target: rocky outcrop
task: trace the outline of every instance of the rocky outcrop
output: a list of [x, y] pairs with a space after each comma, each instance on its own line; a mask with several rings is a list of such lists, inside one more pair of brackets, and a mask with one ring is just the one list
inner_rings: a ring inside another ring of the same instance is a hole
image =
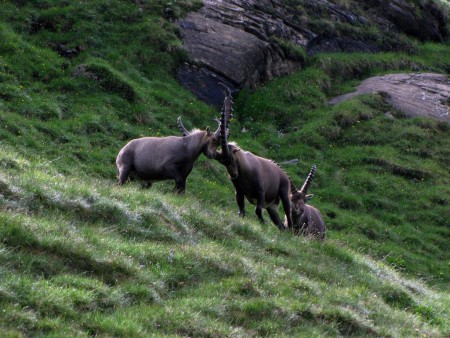
[[230, 0], [218, 1], [204, 0], [204, 7], [197, 13], [190, 13], [185, 19], [178, 21], [184, 46], [193, 62], [183, 65], [179, 71], [178, 78], [182, 83], [196, 93], [200, 98], [209, 103], [220, 104], [223, 98], [223, 89], [218, 84], [223, 81], [233, 90], [248, 86], [271, 79], [275, 76], [288, 74], [295, 70], [301, 63], [298, 57], [286, 55], [290, 52], [283, 48], [282, 41], [290, 41], [293, 45], [305, 48], [308, 42], [315, 34], [305, 29], [291, 25], [285, 18], [286, 14], [282, 6], [276, 6], [276, 1], [236, 1]]
[[446, 20], [442, 13], [439, 11], [436, 4], [432, 2], [422, 5], [420, 11], [411, 3], [403, 0], [385, 1], [378, 0], [380, 1], [375, 1], [378, 5], [378, 10], [382, 17], [385, 17], [396, 26], [399, 30], [408, 34], [414, 36], [423, 41], [431, 40], [435, 41], [442, 42], [446, 33]]
[[357, 88], [355, 92], [336, 97], [329, 101], [330, 104], [335, 104], [359, 95], [374, 93], [381, 93], [391, 105], [410, 116], [424, 116], [450, 123], [450, 78], [446, 75], [430, 73], [415, 73], [411, 74], [392, 74], [374, 77], [364, 80]]
[[424, 40], [442, 40], [447, 33], [446, 18], [430, 3], [425, 5], [420, 10], [405, 0], [388, 1], [384, 0], [370, 0], [349, 9], [324, 0], [293, 2], [277, 0], [203, 0], [203, 7], [197, 12], [190, 13], [178, 22], [183, 43], [190, 60], [179, 69], [178, 76], [179, 81], [208, 103], [220, 105], [223, 99], [223, 90], [219, 83], [224, 82], [234, 91], [269, 80], [276, 76], [289, 74], [301, 66], [307, 53], [312, 54], [319, 52], [353, 52], [358, 51], [375, 52], [396, 47], [397, 39], [392, 38], [393, 44], [381, 44], [376, 36], [364, 33], [357, 35], [357, 31], [363, 32], [370, 25], [378, 27], [381, 32], [406, 32]]

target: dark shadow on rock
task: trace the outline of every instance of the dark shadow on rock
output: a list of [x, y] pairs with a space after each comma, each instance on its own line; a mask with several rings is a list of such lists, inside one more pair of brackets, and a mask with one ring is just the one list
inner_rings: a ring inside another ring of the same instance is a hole
[[308, 54], [313, 55], [319, 53], [346, 52], [368, 52], [372, 53], [381, 51], [375, 41], [362, 41], [349, 38], [345, 37], [331, 37], [317, 36], [315, 39], [311, 40], [308, 46]]
[[199, 67], [192, 65], [186, 63], [179, 68], [177, 76], [178, 81], [184, 86], [196, 94], [199, 99], [211, 105], [217, 106], [221, 106], [225, 97], [224, 89], [221, 84], [225, 84], [231, 91], [233, 95], [236, 92], [237, 88], [229, 81], [223, 77], [203, 67]]

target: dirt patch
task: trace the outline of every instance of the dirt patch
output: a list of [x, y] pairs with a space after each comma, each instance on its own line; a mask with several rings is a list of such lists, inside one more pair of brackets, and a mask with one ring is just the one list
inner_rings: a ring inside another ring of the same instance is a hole
[[357, 88], [355, 92], [339, 96], [330, 100], [329, 104], [335, 104], [359, 95], [374, 93], [381, 93], [385, 96], [388, 103], [410, 116], [424, 116], [444, 121], [450, 124], [450, 79], [447, 75], [432, 73], [413, 73], [409, 74], [390, 74], [369, 78], [363, 81]]

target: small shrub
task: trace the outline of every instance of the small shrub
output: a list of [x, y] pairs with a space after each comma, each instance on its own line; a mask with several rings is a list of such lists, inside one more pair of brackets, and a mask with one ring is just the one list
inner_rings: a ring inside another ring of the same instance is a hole
[[49, 98], [42, 96], [33, 95], [33, 100], [29, 100], [23, 101], [19, 103], [16, 109], [23, 116], [29, 118], [36, 118], [43, 121], [46, 121], [50, 119], [57, 119], [63, 117], [63, 113], [58, 103]]
[[368, 120], [371, 120], [374, 116], [372, 112], [370, 111], [361, 111], [359, 114], [359, 119], [364, 121]]
[[271, 36], [270, 39], [272, 42], [279, 46], [284, 53], [286, 58], [296, 61], [303, 65], [305, 64], [307, 56], [306, 52], [304, 48], [290, 41]]
[[[20, 164], [16, 161], [12, 159], [3, 158], [1, 159], [0, 160], [0, 167], [7, 170], [15, 170], [20, 169]], [[2, 184], [4, 184], [5, 183], [0, 180], [0, 194], [2, 189]]]
[[54, 7], [40, 11], [39, 14], [35, 14], [31, 19], [31, 22], [29, 26], [29, 32], [32, 34], [37, 34], [41, 29], [47, 30], [53, 32], [69, 32], [72, 28], [74, 23], [73, 18], [70, 17], [72, 8], [68, 6], [59, 8], [58, 7]]
[[421, 127], [419, 128], [431, 130], [435, 128], [436, 124], [437, 123], [433, 120], [428, 118], [417, 118], [416, 121], [417, 126]]
[[414, 301], [408, 293], [396, 287], [390, 286], [386, 286], [384, 290], [383, 291], [382, 296], [385, 302], [388, 304], [397, 308], [405, 309], [406, 308], [411, 308], [415, 303]]
[[360, 199], [354, 195], [348, 194], [342, 194], [340, 197], [339, 201], [337, 202], [340, 208], [351, 210], [354, 210], [361, 209], [363, 205]]
[[450, 131], [450, 124], [446, 123], [448, 122], [439, 121], [438, 123], [437, 121], [437, 128], [441, 131], [447, 132]]
[[342, 128], [336, 125], [329, 125], [325, 126], [322, 126], [320, 129], [320, 133], [330, 141], [334, 141], [338, 139], [341, 136]]
[[21, 91], [17, 85], [14, 85], [6, 83], [0, 83], [0, 99], [7, 101], [10, 101], [16, 98], [23, 97], [23, 95]]
[[139, 97], [139, 96], [132, 83], [121, 73], [114, 69], [106, 62], [102, 60], [96, 59], [85, 64], [78, 65], [74, 70], [73, 75], [95, 80], [99, 85], [101, 87], [107, 91], [115, 93], [129, 101], [136, 101]]
[[339, 110], [341, 111], [336, 112], [333, 117], [339, 126], [343, 128], [347, 128], [355, 124], [359, 121], [359, 116], [353, 112], [351, 111]]
[[275, 311], [276, 307], [272, 302], [266, 300], [256, 299], [255, 300], [251, 300], [244, 304], [243, 309], [247, 316], [251, 318], [255, 318], [268, 317], [272, 315]]
[[395, 175], [403, 176], [408, 179], [419, 180], [423, 180], [431, 177], [431, 173], [420, 169], [411, 168], [401, 165], [394, 164], [384, 159], [376, 158], [372, 158], [370, 157], [365, 160], [366, 163], [376, 165], [382, 167], [383, 169], [391, 171]]
[[436, 317], [435, 311], [429, 306], [417, 304], [412, 305], [412, 310], [423, 318], [430, 323], [440, 324], [442, 323], [441, 319]]

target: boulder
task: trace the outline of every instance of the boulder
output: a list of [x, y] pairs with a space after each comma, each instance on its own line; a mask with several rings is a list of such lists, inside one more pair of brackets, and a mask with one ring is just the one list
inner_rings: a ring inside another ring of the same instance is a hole
[[[363, 81], [357, 88], [355, 92], [336, 97], [330, 100], [328, 104], [335, 104], [359, 95], [375, 93], [381, 93], [388, 103], [404, 113], [408, 116], [424, 116], [450, 123], [450, 79], [447, 75], [432, 73], [411, 73], [409, 74], [390, 74], [369, 78]], [[386, 117], [391, 118], [392, 114], [388, 113]]]

